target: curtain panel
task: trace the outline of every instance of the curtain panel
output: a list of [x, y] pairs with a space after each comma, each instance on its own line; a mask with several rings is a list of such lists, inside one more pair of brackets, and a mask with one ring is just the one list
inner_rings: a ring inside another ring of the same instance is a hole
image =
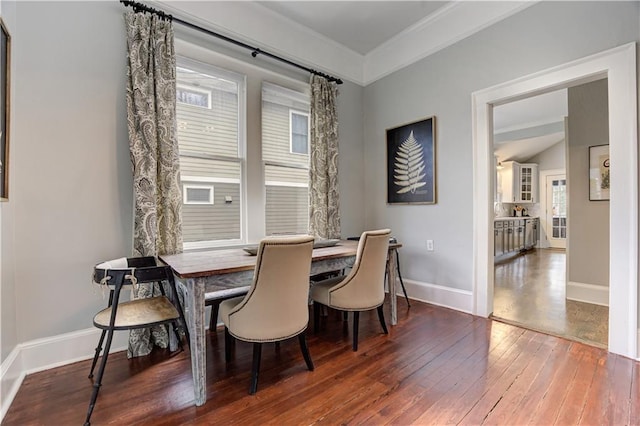
[[310, 219], [309, 226], [311, 235], [323, 238], [340, 238], [340, 221], [338, 175], [338, 123], [336, 105], [338, 92], [335, 84], [320, 76], [311, 75], [310, 157], [309, 201]]
[[[134, 215], [133, 256], [157, 256], [161, 254], [175, 254], [182, 250], [181, 198], [178, 147], [176, 132], [176, 61], [174, 47], [174, 34], [171, 22], [163, 20], [155, 15], [129, 11], [125, 15], [128, 54], [127, 109], [127, 117], [130, 151], [133, 173]], [[132, 330], [130, 334], [128, 356], [143, 356], [151, 352], [153, 344], [166, 348], [170, 340], [165, 327], [159, 326], [151, 329]], [[154, 292], [153, 285], [139, 285], [136, 298], [150, 297]]]

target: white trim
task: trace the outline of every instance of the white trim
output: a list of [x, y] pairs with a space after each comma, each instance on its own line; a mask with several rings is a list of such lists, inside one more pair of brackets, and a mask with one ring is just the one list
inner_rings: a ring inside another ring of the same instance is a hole
[[[1, 390], [2, 404], [0, 408], [0, 423], [1, 423], [16, 395], [26, 375], [22, 366], [22, 360], [19, 348], [15, 347], [0, 366], [0, 388]], [[4, 390], [9, 389], [8, 392]]]
[[477, 92], [472, 93], [472, 112], [474, 172], [473, 203], [474, 208], [473, 263], [474, 314], [487, 317], [493, 312], [493, 240], [488, 233], [493, 220], [492, 173], [492, 138], [493, 106], [559, 89], [597, 80], [608, 77], [609, 135], [611, 159], [617, 166], [611, 171], [612, 179], [610, 210], [610, 247], [615, 256], [610, 256], [609, 333], [608, 345], [609, 351], [631, 358], [638, 358], [638, 158], [636, 60], [636, 43], [628, 44]]
[[[101, 331], [95, 328], [91, 328], [45, 338], [38, 339], [17, 345], [5, 360], [0, 367], [0, 385], [2, 389], [10, 388], [10, 392], [3, 396], [0, 419], [2, 421], [26, 375], [93, 358], [94, 353]], [[110, 353], [119, 352], [127, 349], [128, 341], [128, 332], [121, 331], [115, 333]]]
[[574, 282], [568, 282], [566, 289], [566, 298], [570, 300], [604, 306], [609, 306], [609, 287], [584, 283]]
[[[473, 293], [470, 291], [457, 289], [440, 285], [433, 284], [407, 279], [403, 279], [408, 295], [413, 299], [431, 304], [448, 308], [467, 313], [471, 313], [473, 308]], [[401, 287], [399, 285], [397, 296], [404, 298]], [[400, 299], [397, 303], [402, 303]]]
[[213, 177], [197, 176], [192, 176], [181, 176], [181, 182], [192, 182], [197, 183], [195, 182], [210, 183], [221, 183], [240, 184], [240, 179], [236, 178]]
[[308, 183], [293, 182], [279, 181], [265, 181], [265, 186], [276, 186], [289, 187], [293, 187], [308, 188]]

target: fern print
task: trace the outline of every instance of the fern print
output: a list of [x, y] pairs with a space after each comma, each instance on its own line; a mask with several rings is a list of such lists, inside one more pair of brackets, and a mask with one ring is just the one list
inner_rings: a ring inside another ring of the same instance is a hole
[[396, 191], [397, 194], [403, 194], [408, 192], [415, 193], [416, 189], [424, 186], [428, 183], [423, 179], [426, 175], [424, 171], [426, 167], [423, 158], [424, 154], [422, 146], [417, 143], [412, 130], [409, 136], [397, 149], [394, 166], [394, 183], [401, 188]]

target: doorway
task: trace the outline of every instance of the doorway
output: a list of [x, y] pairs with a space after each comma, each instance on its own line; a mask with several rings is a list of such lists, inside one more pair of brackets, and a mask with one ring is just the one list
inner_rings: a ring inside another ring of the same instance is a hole
[[626, 45], [484, 90], [473, 93], [474, 193], [474, 314], [488, 317], [493, 311], [494, 275], [493, 260], [493, 233], [489, 234], [489, 226], [493, 220], [492, 167], [492, 107], [515, 100], [608, 77], [609, 101], [609, 136], [611, 161], [617, 166], [611, 170], [610, 235], [610, 248], [618, 255], [610, 256], [609, 267], [609, 320], [608, 343], [609, 351], [636, 359], [638, 352], [638, 218], [637, 107], [636, 102], [635, 42]]
[[548, 174], [544, 175], [544, 179], [543, 194], [541, 194], [541, 198], [543, 205], [540, 219], [542, 231], [546, 241], [541, 244], [544, 247], [559, 249], [566, 249], [567, 227], [567, 182], [565, 172], [558, 174]]

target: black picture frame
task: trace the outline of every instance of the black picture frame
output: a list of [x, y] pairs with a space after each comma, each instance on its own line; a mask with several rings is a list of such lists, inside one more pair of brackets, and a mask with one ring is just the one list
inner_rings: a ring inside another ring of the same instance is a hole
[[435, 151], [436, 147], [435, 116], [424, 119], [386, 130], [387, 154], [387, 204], [436, 204], [436, 172]]
[[609, 144], [603, 145], [589, 146], [589, 201], [606, 201], [610, 199], [610, 177], [609, 168], [610, 164], [609, 151]]
[[10, 110], [10, 99], [11, 37], [2, 19], [0, 17], [0, 201], [7, 201], [9, 196], [9, 172]]

